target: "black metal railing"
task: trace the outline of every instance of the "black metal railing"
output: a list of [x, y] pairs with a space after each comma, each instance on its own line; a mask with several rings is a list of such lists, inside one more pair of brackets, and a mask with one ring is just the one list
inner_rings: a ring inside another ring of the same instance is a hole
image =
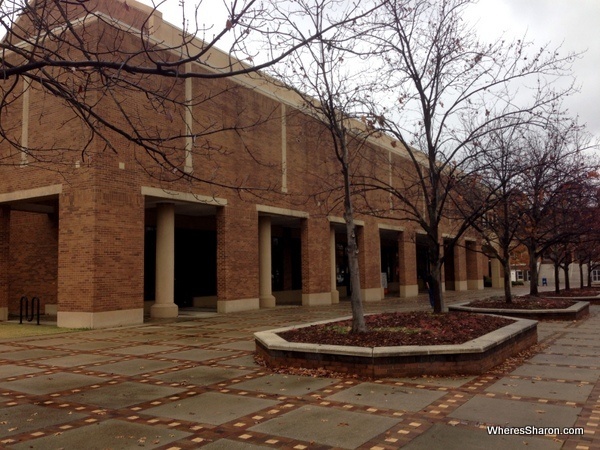
[[[23, 309], [25, 309], [25, 318], [28, 322], [32, 322], [35, 316], [37, 315], [37, 325], [40, 325], [40, 299], [37, 297], [32, 297], [30, 302], [27, 296], [22, 296], [20, 300], [20, 324], [24, 323], [23, 322]], [[29, 308], [31, 302], [31, 312]]]

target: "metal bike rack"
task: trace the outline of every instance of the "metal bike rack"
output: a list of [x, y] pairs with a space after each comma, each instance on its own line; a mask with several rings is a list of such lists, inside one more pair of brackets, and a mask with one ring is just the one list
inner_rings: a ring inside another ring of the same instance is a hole
[[25, 306], [25, 318], [28, 322], [32, 322], [36, 314], [37, 316], [37, 325], [40, 325], [40, 299], [37, 297], [31, 297], [31, 314], [29, 311], [29, 305], [30, 303], [27, 296], [22, 296], [20, 300], [20, 324], [24, 323], [23, 322], [23, 306]]

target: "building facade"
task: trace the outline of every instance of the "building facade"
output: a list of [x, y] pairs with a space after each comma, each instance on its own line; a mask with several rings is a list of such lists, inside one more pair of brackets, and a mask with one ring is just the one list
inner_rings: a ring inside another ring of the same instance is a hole
[[[18, 311], [21, 296], [38, 296], [47, 312], [55, 312], [60, 327], [89, 328], [141, 324], [145, 314], [161, 318], [176, 317], [180, 307], [195, 306], [225, 313], [284, 305], [325, 305], [343, 301], [349, 290], [344, 219], [337, 197], [341, 186], [340, 171], [323, 124], [304, 111], [297, 96], [259, 76], [168, 81], [150, 77], [135, 80], [171, 100], [168, 107], [150, 101], [141, 91], [130, 91], [123, 83], [106, 90], [107, 81], [89, 77], [85, 90], [95, 115], [123, 124], [121, 129], [100, 128], [104, 134], [94, 133], [71, 104], [36, 84], [21, 80], [15, 87], [16, 95], [2, 126], [13, 131], [17, 146], [0, 143], [0, 320]], [[422, 232], [400, 216], [385, 220], [359, 214], [357, 221], [362, 297], [364, 301], [379, 301], [387, 294], [404, 298], [418, 295], [428, 268]], [[176, 28], [162, 21], [161, 14], [137, 2], [99, 1], [94, 16], [85, 19], [86, 42], [109, 49], [119, 41], [119, 52], [139, 50], [143, 27], [151, 22], [153, 43], [167, 47], [180, 35]], [[446, 290], [483, 289], [484, 273], [500, 284], [499, 266], [488, 261], [476, 236], [466, 237], [447, 251], [444, 277]], [[411, 164], [402, 150], [383, 138], [369, 140], [355, 169], [388, 178], [394, 183], [392, 166]], [[81, 73], [66, 74], [65, 85], [74, 84], [74, 92], [81, 94]], [[144, 145], [137, 145], [121, 131], [143, 130]], [[391, 200], [384, 194], [373, 193], [370, 202], [386, 207]], [[227, 55], [212, 50], [210, 58], [227, 60]], [[206, 68], [189, 63], [191, 70], [202, 71]]]

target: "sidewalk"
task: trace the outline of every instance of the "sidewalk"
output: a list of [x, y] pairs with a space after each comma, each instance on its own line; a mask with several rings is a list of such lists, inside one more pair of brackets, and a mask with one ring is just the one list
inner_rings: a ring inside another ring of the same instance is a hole
[[[252, 332], [286, 325], [348, 315], [351, 307], [346, 302], [327, 307], [285, 307], [224, 315], [183, 310], [179, 321], [153, 321], [142, 326], [0, 341], [0, 445], [4, 448], [27, 449], [133, 449], [326, 449], [330, 448], [393, 449], [494, 449], [517, 448], [540, 449], [600, 449], [600, 436], [595, 436], [600, 419], [600, 307], [593, 305], [589, 319], [576, 323], [539, 323], [538, 332], [545, 349], [520, 365], [509, 367], [504, 375], [493, 372], [477, 377], [402, 379], [386, 379], [375, 382], [273, 374], [254, 363]], [[584, 436], [530, 436], [488, 435], [487, 426], [520, 427], [584, 427]], [[427, 309], [428, 298], [421, 296], [413, 300], [393, 299], [365, 304], [367, 312], [390, 310]], [[448, 293], [448, 303], [481, 296], [481, 292]], [[485, 289], [485, 295], [500, 295], [500, 291]]]

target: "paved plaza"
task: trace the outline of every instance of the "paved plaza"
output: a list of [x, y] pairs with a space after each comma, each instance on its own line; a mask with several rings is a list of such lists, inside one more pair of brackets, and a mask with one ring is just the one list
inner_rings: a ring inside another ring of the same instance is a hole
[[[542, 350], [531, 358], [476, 377], [385, 379], [371, 382], [348, 378], [317, 378], [302, 374], [275, 374], [256, 364], [253, 358], [253, 332], [350, 314], [348, 302], [326, 307], [285, 307], [224, 315], [199, 311], [183, 311], [178, 320], [154, 321], [136, 327], [87, 331], [0, 341], [0, 447], [13, 449], [228, 449], [399, 449], [495, 449], [516, 448], [539, 449], [600, 449], [600, 307], [592, 306], [590, 317], [584, 321], [539, 323], [538, 330]], [[489, 435], [487, 426], [551, 428], [583, 427], [584, 435]], [[366, 305], [367, 312], [394, 310], [427, 309], [428, 300], [421, 296], [414, 299], [391, 299]], [[451, 303], [480, 293], [447, 293]], [[487, 288], [484, 294], [500, 293]]]

